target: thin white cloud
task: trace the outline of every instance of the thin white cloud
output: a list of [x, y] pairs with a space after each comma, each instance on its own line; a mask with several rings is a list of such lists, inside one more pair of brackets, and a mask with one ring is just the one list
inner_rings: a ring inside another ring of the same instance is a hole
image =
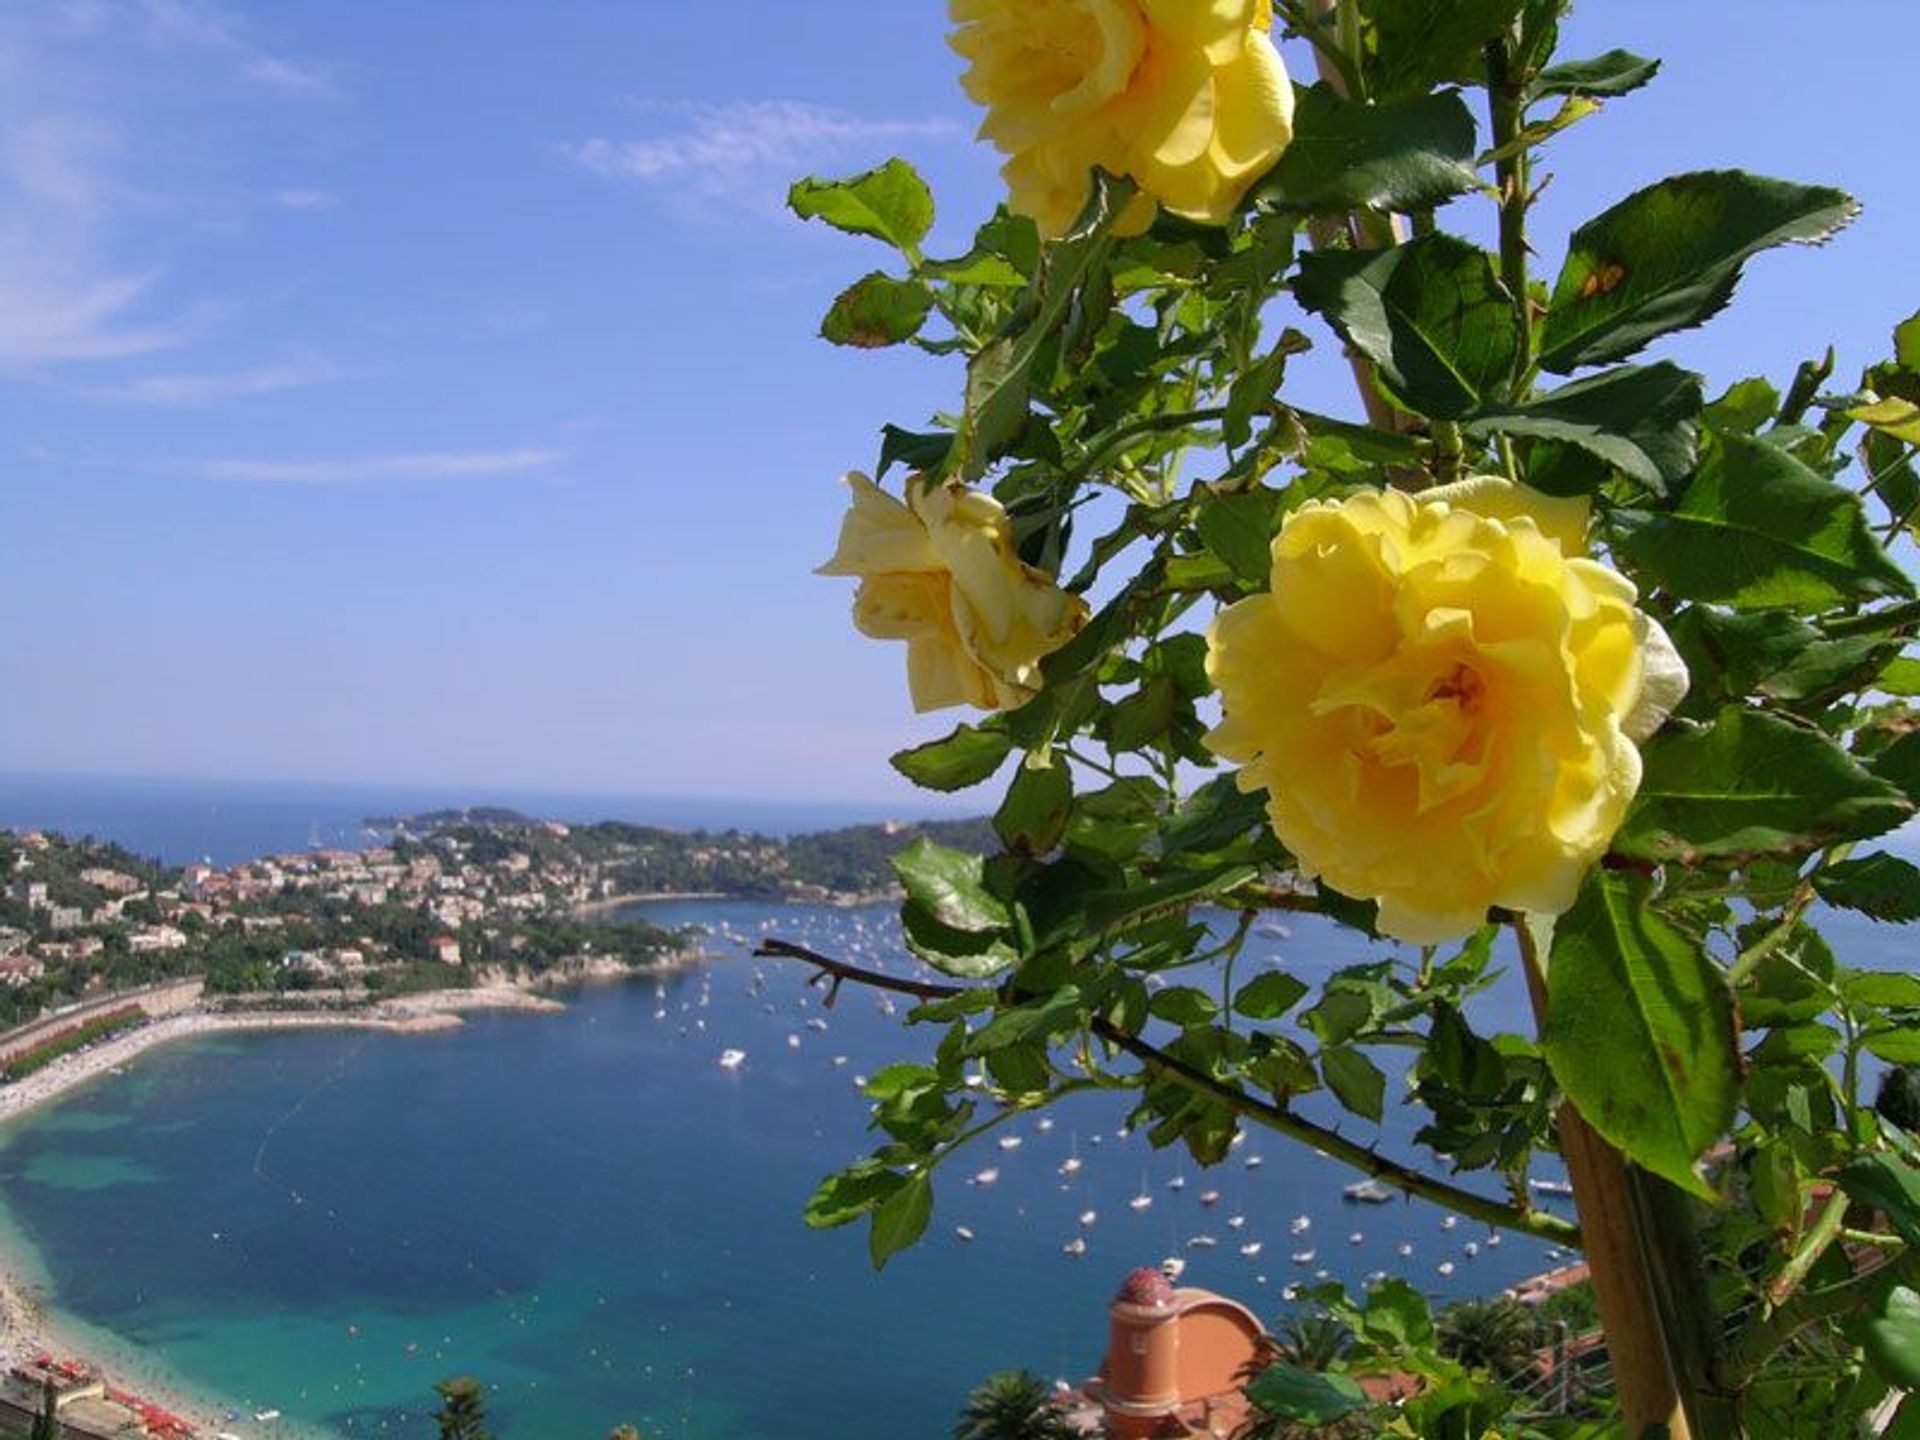
[[209, 124], [232, 122], [210, 105], [259, 104], [247, 91], [313, 97], [333, 90], [322, 72], [266, 50], [241, 23], [201, 0], [75, 0], [11, 5], [0, 0], [0, 373], [37, 375], [60, 367], [153, 354], [190, 344], [220, 309], [210, 297], [181, 297], [169, 282], [170, 226], [187, 235], [231, 217], [234, 189], [209, 180], [202, 158], [219, 150], [203, 143]]
[[761, 100], [718, 105], [639, 103], [636, 108], [663, 116], [663, 124], [648, 133], [627, 138], [595, 137], [559, 146], [560, 153], [580, 167], [603, 178], [661, 187], [672, 199], [695, 202], [695, 208], [725, 207], [774, 212], [790, 181], [806, 168], [873, 152], [876, 148], [906, 139], [943, 139], [961, 134], [961, 128], [949, 119], [872, 119], [801, 101]]
[[480, 478], [545, 471], [565, 458], [564, 452], [548, 449], [524, 448], [493, 451], [444, 451], [388, 454], [345, 458], [274, 460], [252, 459], [216, 459], [175, 462], [166, 468], [212, 480], [300, 485], [330, 485], [430, 479]]
[[63, 387], [66, 393], [83, 400], [168, 409], [203, 408], [228, 401], [317, 386], [367, 379], [379, 372], [370, 369], [346, 366], [317, 357], [299, 357], [232, 370], [144, 374], [104, 384]]
[[279, 208], [296, 211], [318, 211], [336, 208], [342, 201], [336, 192], [317, 188], [283, 187], [272, 192], [270, 197], [271, 203]]

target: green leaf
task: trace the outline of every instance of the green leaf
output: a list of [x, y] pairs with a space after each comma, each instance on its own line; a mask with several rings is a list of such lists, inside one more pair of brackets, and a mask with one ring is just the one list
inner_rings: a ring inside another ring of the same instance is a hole
[[999, 729], [961, 723], [947, 737], [894, 753], [889, 761], [896, 770], [921, 788], [944, 792], [958, 791], [985, 781], [997, 771], [1013, 748], [1010, 738]]
[[1904, 821], [1913, 808], [1892, 785], [1874, 776], [1825, 735], [1771, 714], [1730, 705], [1705, 730], [1664, 729], [1644, 749], [1644, 774], [1639, 792], [1613, 847], [1617, 852], [1644, 859], [1692, 864], [1702, 859], [1800, 855], [1836, 841], [1878, 834]]
[[1896, 1285], [1889, 1290], [1877, 1312], [1868, 1318], [1863, 1327], [1864, 1349], [1882, 1378], [1892, 1385], [1904, 1390], [1920, 1389], [1920, 1294], [1905, 1286]]
[[862, 277], [838, 296], [822, 322], [821, 335], [832, 343], [857, 348], [879, 348], [904, 342], [918, 333], [932, 307], [933, 294], [919, 281], [899, 279], [877, 271]]
[[1192, 987], [1176, 986], [1156, 992], [1149, 1001], [1149, 1011], [1154, 1016], [1185, 1028], [1190, 1026], [1210, 1023], [1218, 1012], [1217, 1002], [1208, 993]]
[[1011, 921], [1006, 905], [983, 886], [983, 857], [940, 845], [923, 836], [892, 858], [892, 864], [906, 891], [909, 902], [923, 908], [929, 916], [947, 927], [975, 933], [1003, 929]]
[[1161, 829], [1162, 853], [1177, 855], [1201, 853], [1222, 849], [1266, 822], [1265, 792], [1242, 792], [1234, 775], [1216, 776], [1193, 792]]
[[1920, 975], [1902, 972], [1860, 970], [1845, 972], [1841, 982], [1843, 994], [1850, 1005], [1894, 1009], [1920, 1009]]
[[805, 1212], [805, 1223], [811, 1228], [833, 1228], [844, 1225], [868, 1213], [894, 1193], [905, 1183], [906, 1177], [869, 1159], [826, 1177], [808, 1201]]
[[1506, 34], [1522, 8], [1522, 0], [1395, 0], [1373, 8], [1376, 33], [1375, 53], [1369, 66], [1369, 91], [1375, 99], [1388, 100], [1424, 95], [1437, 84], [1480, 79], [1484, 68], [1483, 51], [1487, 43]]
[[1575, 905], [1555, 926], [1548, 977], [1548, 1010], [1543, 1047], [1551, 1072], [1590, 1126], [1635, 1162], [1704, 1199], [1713, 1196], [1695, 1163], [1731, 1126], [1739, 1093], [1737, 1028], [1725, 975], [1697, 946], [1650, 907], [1651, 884], [1645, 877], [1596, 869], [1589, 877]]
[[989, 1023], [969, 1036], [960, 1047], [960, 1054], [969, 1057], [983, 1055], [1006, 1046], [1031, 1040], [1042, 1040], [1054, 1034], [1074, 1030], [1081, 1024], [1085, 1005], [1080, 989], [1073, 985], [1066, 985], [1039, 1000], [1000, 1011]]
[[1698, 325], [1723, 308], [1731, 296], [1744, 261], [1762, 249], [1787, 242], [1820, 242], [1852, 220], [1858, 204], [1841, 191], [1771, 180], [1736, 170], [1678, 174], [1636, 193], [1576, 230], [1555, 287], [1541, 337], [1541, 365], [1558, 373], [1624, 358], [1660, 335]]
[[1891, 1064], [1906, 1065], [1920, 1064], [1920, 1031], [1909, 1025], [1900, 1025], [1867, 1032], [1864, 1037], [1865, 1048], [1876, 1057]]
[[1254, 865], [1226, 864], [1121, 888], [1090, 890], [1085, 897], [1085, 922], [1099, 933], [1129, 928], [1166, 914], [1182, 912], [1193, 904], [1223, 895], [1258, 877], [1259, 869]]
[[1578, 447], [1661, 495], [1692, 471], [1697, 455], [1695, 420], [1704, 405], [1700, 377], [1666, 361], [1643, 367], [1624, 366], [1571, 383], [1525, 404], [1483, 407], [1470, 417], [1465, 430], [1478, 438], [1495, 432], [1556, 440]]
[[1837, 1177], [1840, 1187], [1851, 1198], [1880, 1211], [1909, 1247], [1920, 1247], [1920, 1172], [1904, 1162], [1889, 1155], [1875, 1154], [1856, 1158], [1841, 1169]]
[[877, 169], [842, 180], [803, 179], [789, 188], [788, 205], [802, 219], [819, 219], [845, 233], [876, 237], [911, 255], [933, 225], [934, 203], [930, 190], [911, 165], [896, 157]]
[[903, 938], [912, 953], [945, 974], [966, 979], [985, 978], [1008, 968], [1019, 956], [1002, 932], [971, 932], [946, 926], [931, 917], [922, 905], [908, 903], [901, 911]]
[[1247, 1398], [1264, 1412], [1310, 1427], [1321, 1427], [1341, 1419], [1367, 1406], [1367, 1398], [1357, 1383], [1344, 1374], [1312, 1371], [1278, 1362], [1266, 1368], [1244, 1387]]
[[1237, 577], [1256, 588], [1265, 588], [1270, 578], [1276, 497], [1270, 490], [1254, 490], [1213, 496], [1200, 505], [1195, 524], [1206, 547], [1229, 567]]
[[1308, 993], [1309, 986], [1285, 972], [1273, 971], [1258, 976], [1240, 989], [1233, 1002], [1233, 1010], [1247, 1018], [1258, 1021], [1273, 1020], [1283, 1015]]
[[1053, 849], [1060, 841], [1072, 811], [1073, 791], [1071, 778], [1065, 758], [1056, 754], [1048, 765], [1022, 764], [992, 820], [997, 835], [1010, 850], [1037, 857]]
[[1920, 806], [1920, 731], [1913, 731], [1902, 736], [1871, 761], [1871, 769], [1875, 775], [1895, 786], [1913, 803]]
[[1718, 435], [1674, 512], [1622, 509], [1613, 515], [1617, 548], [1638, 572], [1674, 597], [1718, 602], [1744, 609], [1779, 607], [1822, 608], [1845, 602], [1912, 593], [1912, 584], [1873, 535], [1858, 497], [1771, 444], [1745, 436]]
[[882, 443], [876, 469], [875, 480], [883, 480], [893, 465], [899, 463], [914, 471], [934, 471], [943, 466], [954, 444], [954, 436], [947, 432], [912, 432], [891, 424], [882, 426]]
[[927, 1173], [919, 1172], [912, 1175], [874, 1210], [869, 1235], [869, 1254], [876, 1270], [882, 1268], [892, 1255], [915, 1243], [924, 1232], [931, 1217], [933, 1202], [931, 1183]]
[[1385, 1076], [1361, 1051], [1345, 1047], [1324, 1050], [1320, 1057], [1322, 1074], [1327, 1086], [1345, 1109], [1376, 1124], [1383, 1118]]
[[1588, 60], [1565, 63], [1542, 70], [1528, 90], [1531, 100], [1560, 96], [1606, 99], [1624, 95], [1643, 86], [1653, 79], [1660, 67], [1659, 60], [1650, 60], [1621, 49], [1615, 49]]
[[1441, 419], [1461, 416], [1483, 404], [1510, 381], [1519, 347], [1518, 324], [1511, 299], [1495, 275], [1492, 259], [1483, 250], [1438, 232], [1382, 251], [1322, 251], [1302, 256], [1293, 289], [1302, 306], [1321, 314], [1349, 343], [1376, 363], [1381, 383], [1403, 407]]
[[1387, 212], [1425, 209], [1477, 188], [1480, 182], [1472, 167], [1477, 147], [1474, 116], [1457, 93], [1449, 91], [1375, 106], [1338, 97], [1325, 83], [1298, 90], [1293, 137], [1278, 161], [1252, 191], [1252, 201], [1262, 207], [1309, 214], [1330, 214], [1369, 208]]
[[1818, 872], [1814, 878], [1815, 890], [1830, 904], [1860, 912], [1883, 922], [1904, 923], [1920, 920], [1920, 868], [1902, 858], [1881, 852], [1856, 859], [1839, 862]]

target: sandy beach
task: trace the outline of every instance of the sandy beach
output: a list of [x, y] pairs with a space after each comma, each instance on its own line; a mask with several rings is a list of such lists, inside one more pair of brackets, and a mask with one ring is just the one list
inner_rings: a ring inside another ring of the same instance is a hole
[[[499, 984], [406, 996], [362, 1009], [303, 1013], [194, 1009], [156, 1018], [134, 1030], [60, 1058], [22, 1080], [0, 1087], [0, 1125], [95, 1079], [118, 1070], [152, 1049], [178, 1041], [223, 1033], [347, 1027], [417, 1034], [460, 1027], [462, 1014], [479, 1010], [553, 1011], [566, 1008], [561, 1002], [514, 985]], [[205, 1440], [225, 1432], [252, 1440], [322, 1440], [331, 1434], [284, 1418], [262, 1423], [241, 1409], [241, 1420], [222, 1418], [241, 1408], [193, 1391], [155, 1357], [125, 1343], [50, 1316], [40, 1298], [44, 1284], [21, 1252], [21, 1238], [0, 1232], [0, 1359], [6, 1367], [43, 1353], [97, 1363], [114, 1387], [135, 1393], [194, 1423]]]

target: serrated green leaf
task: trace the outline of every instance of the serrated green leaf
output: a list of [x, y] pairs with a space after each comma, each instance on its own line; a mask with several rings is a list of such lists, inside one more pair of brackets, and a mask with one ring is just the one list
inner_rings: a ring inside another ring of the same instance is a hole
[[1920, 1064], [1920, 1031], [1909, 1025], [1900, 1025], [1871, 1030], [1863, 1036], [1865, 1048], [1876, 1057], [1891, 1064], [1904, 1065]]
[[1262, 207], [1309, 214], [1329, 214], [1361, 209], [1410, 211], [1427, 208], [1479, 187], [1472, 165], [1477, 150], [1474, 116], [1457, 93], [1450, 91], [1373, 106], [1338, 97], [1325, 83], [1297, 91], [1293, 138], [1275, 165], [1252, 191], [1252, 202]]
[[1555, 924], [1548, 976], [1548, 1010], [1543, 1047], [1551, 1071], [1581, 1115], [1596, 1131], [1635, 1162], [1696, 1195], [1712, 1197], [1696, 1161], [1729, 1129], [1739, 1094], [1739, 1060], [1732, 1000], [1722, 971], [1696, 945], [1650, 907], [1651, 883], [1639, 876], [1596, 869], [1588, 878], [1574, 907]]
[[894, 753], [889, 762], [897, 771], [922, 788], [943, 792], [959, 791], [983, 782], [996, 772], [1012, 750], [1012, 741], [1001, 729], [962, 723], [946, 737]]
[[1384, 1108], [1385, 1076], [1361, 1051], [1346, 1046], [1323, 1051], [1320, 1058], [1322, 1075], [1329, 1089], [1344, 1107], [1352, 1113], [1375, 1123], [1381, 1120]]
[[904, 342], [918, 333], [932, 308], [933, 296], [919, 281], [899, 279], [876, 271], [861, 278], [837, 297], [822, 322], [821, 335], [834, 344], [856, 348], [880, 348]]
[[1149, 1011], [1155, 1017], [1183, 1027], [1210, 1023], [1218, 1012], [1218, 1005], [1211, 995], [1196, 988], [1184, 986], [1174, 986], [1154, 993], [1149, 1002]]
[[1160, 828], [1163, 853], [1179, 855], [1209, 852], [1223, 848], [1265, 823], [1265, 792], [1242, 792], [1234, 775], [1218, 776], [1195, 790]]
[[1457, 418], [1485, 404], [1510, 381], [1519, 347], [1518, 323], [1512, 300], [1498, 280], [1487, 252], [1438, 232], [1382, 251], [1322, 251], [1302, 256], [1293, 290], [1302, 305], [1322, 315], [1350, 344], [1377, 364], [1380, 381], [1405, 408], [1439, 418]]
[[960, 1054], [969, 1057], [983, 1055], [1008, 1045], [1034, 1040], [1043, 1040], [1054, 1034], [1073, 1030], [1080, 1025], [1085, 1004], [1080, 988], [1067, 984], [1042, 999], [1001, 1010], [986, 1026], [968, 1036], [960, 1048]]
[[997, 835], [1010, 850], [1029, 855], [1044, 855], [1059, 843], [1072, 810], [1073, 794], [1072, 780], [1064, 757], [1056, 756], [1046, 765], [1022, 764], [992, 820]]
[[873, 1210], [906, 1183], [906, 1176], [870, 1161], [863, 1161], [848, 1169], [826, 1176], [808, 1201], [805, 1212], [805, 1223], [811, 1228], [833, 1228], [844, 1225]]
[[1697, 457], [1696, 418], [1704, 405], [1700, 377], [1666, 361], [1644, 367], [1624, 366], [1576, 381], [1524, 404], [1483, 407], [1467, 419], [1466, 431], [1476, 436], [1498, 433], [1536, 437], [1568, 443], [1592, 454], [1654, 492], [1663, 494], [1693, 470]]
[[1893, 786], [1869, 773], [1827, 736], [1772, 714], [1729, 706], [1704, 730], [1665, 729], [1645, 746], [1642, 785], [1613, 846], [1620, 853], [1650, 860], [1692, 863], [1705, 858], [1800, 855], [1840, 840], [1870, 836], [1892, 828], [1912, 813], [1912, 807]]
[[1875, 775], [1893, 785], [1913, 803], [1920, 806], [1920, 730], [1905, 734], [1872, 760], [1870, 768]]
[[1760, 250], [1785, 243], [1822, 241], [1851, 220], [1859, 207], [1841, 190], [1792, 184], [1732, 170], [1676, 175], [1637, 192], [1575, 231], [1541, 332], [1541, 365], [1557, 373], [1625, 358], [1656, 337], [1702, 323], [1728, 303], [1744, 261]]
[[1234, 999], [1233, 1007], [1236, 1012], [1252, 1020], [1262, 1021], [1278, 1019], [1308, 994], [1309, 986], [1285, 972], [1273, 971], [1258, 976], [1243, 986]]
[[1246, 1397], [1263, 1411], [1310, 1427], [1325, 1426], [1366, 1407], [1368, 1401], [1357, 1383], [1342, 1373], [1310, 1371], [1281, 1362], [1268, 1367], [1245, 1386]]
[[1614, 98], [1632, 92], [1651, 81], [1660, 68], [1660, 61], [1645, 58], [1621, 49], [1615, 49], [1588, 60], [1564, 63], [1542, 70], [1528, 90], [1530, 98], [1536, 100], [1552, 96], [1575, 96], [1598, 99]]
[[904, 464], [910, 471], [923, 472], [937, 471], [943, 466], [952, 448], [955, 437], [949, 432], [922, 433], [908, 431], [890, 423], [882, 426], [882, 442], [876, 468], [875, 480], [883, 480], [894, 464]]
[[1828, 866], [1814, 876], [1814, 885], [1821, 898], [1838, 907], [1854, 910], [1883, 922], [1904, 923], [1920, 920], [1920, 868], [1902, 858], [1881, 852]]
[[1520, 11], [1524, 0], [1396, 0], [1373, 9], [1377, 40], [1369, 68], [1369, 92], [1375, 99], [1388, 101], [1425, 94], [1439, 83], [1479, 80], [1484, 70], [1483, 50], [1488, 42], [1506, 35]]
[[1208, 549], [1228, 566], [1238, 578], [1259, 589], [1267, 586], [1271, 571], [1271, 553], [1277, 497], [1270, 490], [1255, 490], [1212, 496], [1199, 505], [1195, 526]]
[[1007, 968], [1017, 960], [1018, 954], [1001, 931], [974, 932], [948, 927], [935, 920], [922, 905], [909, 902], [901, 911], [902, 934], [908, 949], [917, 957], [948, 975], [969, 979], [986, 978]]
[[1677, 598], [1718, 602], [1742, 609], [1781, 607], [1823, 608], [1839, 603], [1912, 593], [1912, 584], [1875, 537], [1857, 497], [1771, 444], [1745, 436], [1719, 435], [1674, 512], [1622, 509], [1613, 515], [1616, 546], [1641, 576]]
[[1847, 971], [1840, 981], [1843, 994], [1849, 1003], [1858, 1006], [1899, 1009], [1920, 1009], [1920, 975], [1903, 972], [1871, 971]]
[[989, 932], [1003, 929], [1011, 920], [1005, 903], [986, 889], [983, 879], [984, 863], [980, 856], [939, 845], [923, 835], [894, 857], [891, 862], [905, 889], [910, 903], [922, 907], [929, 917], [952, 929], [970, 932]]
[[910, 164], [896, 157], [877, 169], [842, 180], [803, 179], [789, 188], [788, 205], [802, 219], [816, 218], [844, 232], [878, 238], [911, 255], [930, 230], [935, 213], [931, 191]]
[[915, 1243], [924, 1232], [932, 1214], [933, 1198], [930, 1179], [923, 1171], [906, 1178], [905, 1183], [886, 1197], [873, 1212], [869, 1238], [869, 1254], [876, 1270], [883, 1268], [890, 1256]]

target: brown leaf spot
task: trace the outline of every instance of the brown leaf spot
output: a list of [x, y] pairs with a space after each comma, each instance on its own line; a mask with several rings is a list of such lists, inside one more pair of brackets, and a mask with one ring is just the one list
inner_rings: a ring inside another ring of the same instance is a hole
[[1589, 274], [1582, 283], [1579, 292], [1579, 298], [1584, 300], [1609, 293], [1618, 287], [1627, 276], [1626, 268], [1618, 263], [1609, 261], [1602, 264]]

